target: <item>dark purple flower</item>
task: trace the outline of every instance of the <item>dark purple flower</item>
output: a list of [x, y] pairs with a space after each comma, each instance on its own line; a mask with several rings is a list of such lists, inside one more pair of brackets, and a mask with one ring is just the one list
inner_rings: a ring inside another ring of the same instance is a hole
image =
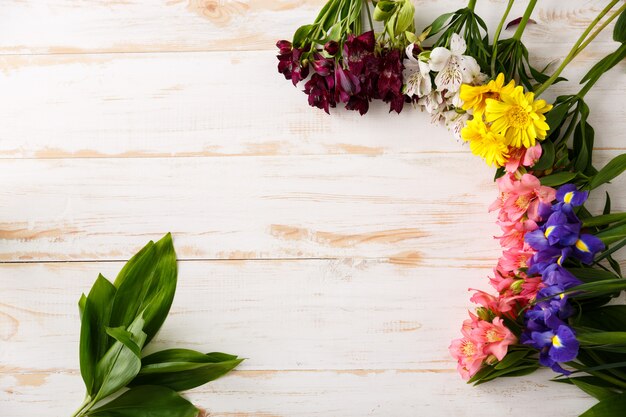
[[369, 109], [369, 99], [366, 94], [360, 93], [361, 94], [351, 96], [348, 102], [345, 107], [349, 110], [354, 110], [358, 111], [360, 115], [364, 115]]
[[375, 45], [375, 37], [373, 31], [369, 31], [357, 36], [350, 34], [344, 44], [344, 58], [350, 71], [357, 76], [362, 74], [371, 62], [376, 60], [374, 55]]
[[567, 270], [558, 264], [554, 263], [549, 266], [543, 271], [542, 276], [542, 281], [546, 284], [550, 286], [554, 286], [558, 287], [561, 291], [566, 290], [572, 287], [582, 284], [582, 282], [571, 273]]
[[358, 78], [348, 69], [343, 69], [340, 63], [335, 66], [335, 99], [339, 102], [348, 103], [350, 97], [359, 93], [360, 91], [360, 83]]
[[278, 66], [278, 72], [284, 75], [285, 79], [291, 80], [294, 86], [303, 79], [307, 78], [309, 71], [308, 65], [304, 65], [300, 62], [303, 49], [293, 48], [291, 42], [285, 40], [281, 40], [276, 44], [279, 49], [279, 54], [277, 57], [279, 61]]
[[315, 72], [307, 82], [306, 82], [304, 91], [308, 96], [309, 105], [322, 109], [329, 114], [329, 107], [335, 108], [336, 104], [334, 90], [334, 78], [331, 76], [324, 77], [316, 73]]
[[331, 75], [334, 70], [335, 63], [334, 59], [326, 58], [319, 53], [315, 53], [314, 58], [311, 62], [311, 65], [314, 71], [318, 74], [325, 77]]
[[335, 41], [330, 40], [332, 41], [328, 41], [324, 46], [324, 50], [330, 55], [335, 56], [339, 50], [339, 44]]
[[390, 104], [390, 111], [395, 111], [399, 114], [402, 109], [404, 104], [404, 99], [402, 91], [402, 72], [403, 68], [401, 51], [397, 49], [382, 51], [379, 62], [379, 74], [377, 86], [378, 90], [378, 96], [385, 102]]

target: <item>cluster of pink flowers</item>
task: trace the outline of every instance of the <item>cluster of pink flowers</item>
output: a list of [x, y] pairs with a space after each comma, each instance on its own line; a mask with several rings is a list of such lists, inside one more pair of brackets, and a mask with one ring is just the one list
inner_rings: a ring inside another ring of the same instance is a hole
[[[539, 203], [550, 204], [555, 198], [556, 190], [550, 187], [542, 186], [538, 178], [529, 173], [508, 172], [496, 181], [500, 192], [498, 199], [490, 207], [490, 211], [499, 210], [497, 223], [503, 232], [499, 239], [503, 252], [494, 270], [494, 276], [490, 278], [490, 284], [497, 292], [496, 296], [476, 289], [470, 301], [480, 305], [476, 315], [470, 312], [470, 318], [463, 323], [462, 331], [463, 337], [452, 342], [450, 352], [458, 361], [458, 370], [463, 378], [469, 379], [486, 363], [492, 363], [503, 358], [506, 354], [508, 346], [517, 342], [517, 338], [513, 334], [503, 323], [505, 316], [515, 321], [521, 310], [536, 298], [537, 293], [544, 285], [540, 276], [526, 276], [528, 262], [536, 251], [523, 240], [526, 234], [537, 229], [540, 221]], [[529, 158], [537, 159], [536, 150], [533, 149]], [[518, 161], [523, 162], [525, 155], [521, 155]]]

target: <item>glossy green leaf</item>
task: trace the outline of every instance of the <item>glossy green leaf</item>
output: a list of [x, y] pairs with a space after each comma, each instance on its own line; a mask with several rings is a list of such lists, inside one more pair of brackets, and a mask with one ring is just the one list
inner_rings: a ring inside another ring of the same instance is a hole
[[522, 360], [528, 355], [529, 351], [518, 351], [514, 352], [509, 352], [501, 361], [495, 364], [494, 368], [498, 370], [505, 369], [515, 365]]
[[385, 21], [389, 19], [395, 12], [398, 5], [395, 1], [390, 1], [384, 0], [377, 3], [373, 13], [373, 19], [377, 21]]
[[570, 295], [571, 298], [587, 298], [590, 296], [597, 296], [621, 291], [626, 289], [626, 280], [622, 279], [617, 279], [613, 280], [605, 280], [597, 282], [592, 282], [579, 285], [568, 289], [565, 293]]
[[611, 272], [596, 268], [566, 268], [567, 270], [579, 279], [584, 282], [592, 282], [604, 280], [614, 280], [620, 278]]
[[89, 412], [89, 417], [196, 417], [198, 413], [198, 409], [176, 392], [165, 387], [155, 386], [140, 386], [132, 388], [117, 398]]
[[590, 380], [585, 377], [579, 377], [577, 378], [569, 378], [568, 381], [569, 381], [583, 391], [599, 400], [602, 400], [614, 396], [617, 392], [609, 388], [602, 386], [597, 385], [594, 380]]
[[554, 187], [567, 183], [573, 179], [578, 175], [573, 172], [561, 172], [539, 178], [542, 185]]
[[134, 353], [137, 357], [141, 357], [141, 348], [133, 339], [134, 335], [122, 327], [113, 328], [107, 327], [106, 330], [107, 334], [123, 344]]
[[532, 169], [536, 171], [542, 171], [550, 169], [554, 166], [555, 154], [555, 148], [553, 142], [548, 139], [541, 143], [542, 149], [542, 154], [539, 160], [535, 164]]
[[620, 14], [614, 27], [613, 34], [613, 39], [617, 42], [626, 43], [626, 10]]
[[588, 188], [592, 190], [603, 184], [608, 182], [612, 180], [621, 174], [626, 168], [626, 154], [621, 154], [614, 158], [608, 163], [595, 175], [591, 179], [588, 184]]
[[626, 213], [615, 213], [613, 214], [606, 214], [589, 218], [584, 219], [582, 223], [583, 227], [593, 227], [604, 226], [609, 224], [626, 220]]
[[104, 356], [108, 345], [108, 338], [105, 328], [108, 324], [111, 314], [112, 302], [116, 291], [114, 286], [105, 278], [99, 274], [87, 297], [82, 296], [78, 306], [83, 305], [82, 310], [81, 329], [79, 347], [79, 357], [81, 373], [84, 382], [89, 395], [93, 394], [94, 377], [96, 365], [100, 359]]
[[612, 396], [601, 401], [579, 416], [582, 417], [623, 417], [626, 406], [626, 393], [623, 393]]
[[569, 96], [563, 96], [569, 98], [561, 102], [557, 102], [554, 106], [546, 115], [546, 122], [552, 131], [558, 128], [562, 124], [566, 117], [573, 103]]
[[[94, 379], [94, 398], [96, 402], [116, 392], [127, 385], [139, 372], [141, 368], [141, 359], [132, 348], [130, 348], [118, 339], [109, 349], [96, 365]], [[145, 322], [140, 314], [136, 319], [127, 329], [130, 338], [141, 350], [146, 339], [146, 335], [142, 330]]]
[[298, 28], [294, 34], [293, 38], [292, 43], [294, 47], [301, 48], [306, 43], [311, 32], [315, 25], [304, 25]]
[[396, 24], [395, 33], [402, 33], [409, 29], [414, 22], [414, 15], [415, 9], [411, 1], [405, 0], [402, 5], [398, 13]]
[[605, 229], [595, 235], [599, 238], [607, 245], [614, 243], [626, 238], [626, 224], [621, 224]]
[[591, 332], [577, 333], [576, 337], [582, 345], [626, 345], [626, 330], [621, 332]]
[[142, 360], [142, 367], [136, 378], [132, 381], [131, 385], [156, 384], [180, 391], [191, 389], [216, 379], [228, 373], [243, 361], [235, 356], [221, 353], [214, 353], [204, 354], [195, 351], [183, 349], [174, 349], [153, 353]]
[[430, 26], [430, 31], [428, 35], [428, 37], [430, 37], [440, 32], [446, 25], [446, 24], [455, 13], [452, 12], [443, 14], [436, 18]]
[[173, 245], [171, 235], [167, 234], [155, 244], [151, 242], [132, 258], [128, 262], [120, 272], [114, 284], [118, 289], [114, 300], [110, 323], [110, 327], [127, 327], [143, 310], [143, 316], [145, 323], [143, 331], [147, 334], [146, 344], [152, 339], [161, 326], [167, 316], [174, 297], [177, 280], [177, 273], [176, 256]]

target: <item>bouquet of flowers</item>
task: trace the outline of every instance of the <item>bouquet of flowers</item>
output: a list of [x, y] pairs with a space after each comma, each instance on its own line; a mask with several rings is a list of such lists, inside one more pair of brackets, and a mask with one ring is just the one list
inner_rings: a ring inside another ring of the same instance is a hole
[[[619, 155], [600, 169], [592, 165], [594, 130], [588, 121], [590, 110], [583, 98], [601, 76], [626, 57], [626, 5], [613, 0], [598, 14], [554, 71], [535, 68], [521, 37], [538, 1], [530, 0], [522, 17], [510, 21], [507, 26], [517, 28], [511, 38], [500, 39], [514, 0], [509, 0], [493, 36], [474, 10], [475, 0], [466, 7], [439, 17], [419, 33], [415, 29], [415, 8], [410, 0], [385, 0], [369, 2], [361, 0], [329, 0], [313, 23], [299, 28], [291, 41], [279, 40], [278, 71], [297, 86], [302, 82], [310, 105], [327, 111], [340, 105], [364, 115], [374, 100], [382, 100], [398, 113], [411, 105], [429, 113], [434, 123], [443, 123], [478, 156], [497, 169], [495, 179], [500, 194], [489, 210], [498, 212], [497, 223], [503, 231], [499, 238], [503, 251], [490, 279], [494, 294], [474, 290], [471, 300], [479, 306], [462, 325], [462, 337], [452, 342], [449, 350], [458, 362], [459, 374], [471, 383], [479, 384], [501, 377], [526, 375], [545, 365], [557, 373], [556, 381], [575, 385], [600, 401], [581, 416], [622, 416], [626, 401], [626, 305], [617, 298], [626, 290], [626, 281], [614, 256], [626, 243], [626, 213], [612, 213], [608, 192], [602, 213], [592, 213], [584, 206], [591, 192], [621, 174], [626, 168], [626, 154]], [[581, 80], [582, 88], [576, 94], [560, 96], [552, 104], [538, 97], [562, 78], [562, 70], [614, 20], [613, 36], [617, 49], [597, 63]]]

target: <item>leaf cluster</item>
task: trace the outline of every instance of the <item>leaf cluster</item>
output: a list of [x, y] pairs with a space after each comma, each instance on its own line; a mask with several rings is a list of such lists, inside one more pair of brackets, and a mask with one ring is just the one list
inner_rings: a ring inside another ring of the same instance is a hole
[[[86, 389], [86, 399], [73, 416], [123, 417], [195, 417], [199, 410], [177, 393], [205, 384], [227, 373], [243, 361], [235, 356], [221, 353], [206, 354], [186, 349], [168, 349], [143, 357], [143, 350], [154, 337], [166, 319], [174, 298], [177, 281], [176, 257], [171, 236], [168, 234], [156, 243], [150, 242], [126, 263], [113, 283], [100, 274], [88, 294], [83, 294], [78, 302], [81, 319], [80, 346], [80, 370]], [[122, 394], [113, 399], [121, 390], [125, 390]]]

